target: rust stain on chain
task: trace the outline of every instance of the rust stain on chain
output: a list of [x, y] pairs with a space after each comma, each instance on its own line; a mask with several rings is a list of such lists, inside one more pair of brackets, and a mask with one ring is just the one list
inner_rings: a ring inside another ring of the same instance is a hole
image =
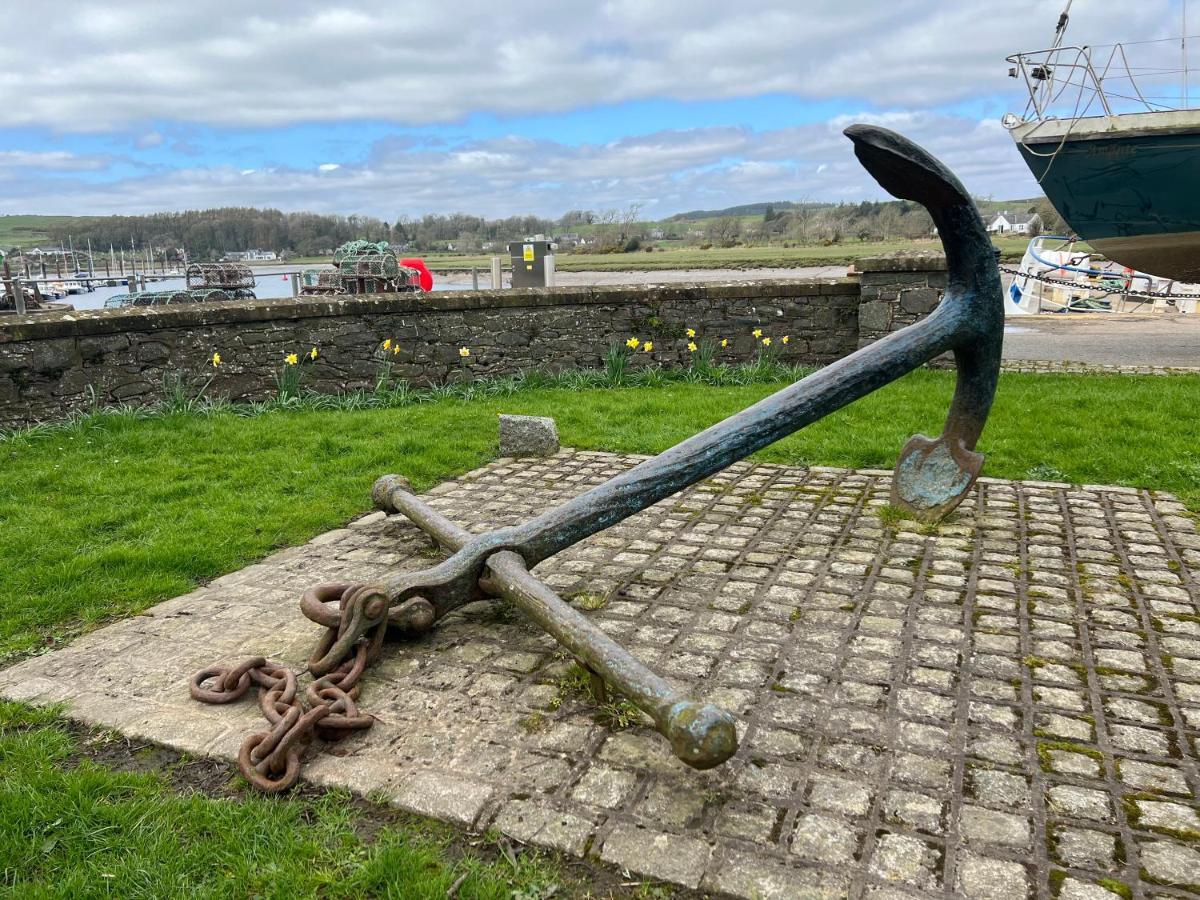
[[360, 689], [359, 681], [366, 668], [378, 659], [387, 624], [386, 618], [360, 630], [357, 624], [364, 616], [363, 605], [370, 605], [373, 593], [352, 582], [317, 585], [305, 593], [301, 610], [327, 630], [316, 646], [307, 670], [316, 676], [301, 695], [296, 672], [258, 656], [231, 667], [212, 666], [194, 674], [189, 684], [192, 698], [211, 704], [229, 703], [245, 697], [252, 684], [259, 686], [258, 701], [269, 728], [251, 735], [240, 746], [238, 766], [251, 785], [272, 794], [290, 789], [299, 779], [301, 758], [315, 736], [327, 741], [337, 740], [353, 732], [370, 728], [375, 718], [360, 713], [356, 704]]

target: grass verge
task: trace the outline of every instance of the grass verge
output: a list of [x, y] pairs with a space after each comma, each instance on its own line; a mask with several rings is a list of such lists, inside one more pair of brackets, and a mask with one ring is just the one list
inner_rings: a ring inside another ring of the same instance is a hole
[[[482, 900], [631, 896], [615, 874], [487, 837], [467, 837], [448, 827], [342, 793], [303, 788], [281, 799], [252, 794], [222, 762], [189, 759], [157, 747], [129, 743], [116, 735], [92, 732], [58, 722], [53, 712], [0, 702], [0, 888], [16, 897], [194, 897], [331, 898], [376, 897]], [[667, 896], [647, 884], [633, 896]]]
[[[783, 387], [781, 382], [716, 387], [650, 375], [659, 385], [612, 388], [521, 387], [521, 382], [460, 387], [460, 395], [399, 394], [394, 408], [313, 409], [300, 402], [258, 416], [231, 409], [140, 417], [142, 413], [101, 414], [66, 425], [7, 436], [0, 444], [0, 528], [6, 601], [0, 619], [0, 658], [53, 644], [107, 618], [128, 615], [283, 547], [302, 542], [368, 509], [372, 481], [384, 472], [404, 473], [421, 489], [483, 463], [495, 453], [498, 412], [555, 416], [565, 445], [630, 453], [657, 453]], [[1195, 511], [1200, 510], [1200, 457], [1190, 428], [1200, 376], [1151, 377], [1005, 374], [981, 447], [988, 456], [985, 473], [999, 477], [1130, 485], [1174, 492]], [[911, 433], [939, 434], [955, 381], [952, 373], [919, 371], [759, 453], [757, 459], [788, 463], [888, 468]], [[314, 397], [319, 406], [338, 402]]]

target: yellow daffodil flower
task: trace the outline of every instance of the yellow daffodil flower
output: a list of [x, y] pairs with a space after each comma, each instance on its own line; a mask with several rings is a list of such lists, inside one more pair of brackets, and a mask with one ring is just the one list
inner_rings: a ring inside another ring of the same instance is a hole
[[399, 344], [396, 344], [392, 349], [392, 351], [394, 355], [398, 355], [400, 353], [400, 349], [401, 349]]
[[630, 337], [626, 342], [626, 346], [631, 349], [636, 350], [641, 343], [637, 337]]
[[752, 336], [757, 339], [762, 337], [763, 333], [761, 329], [756, 329], [752, 332]]
[[768, 347], [771, 345], [772, 341], [771, 337], [766, 337], [762, 339], [763, 346]]
[[693, 342], [689, 342], [687, 346], [688, 350], [693, 353], [697, 351], [697, 345]]
[[469, 348], [465, 347], [459, 349], [459, 354], [461, 358], [468, 358], [471, 354]]
[[285, 362], [289, 365], [293, 366], [298, 364], [298, 356], [294, 353], [290, 353], [285, 358]]
[[688, 328], [686, 333], [688, 338], [695, 338], [697, 333], [694, 328]]
[[384, 350], [390, 350], [392, 346], [392, 340], [393, 339], [389, 338], [384, 340], [382, 346]]
[[728, 347], [728, 339], [723, 339], [720, 341], [720, 345], [723, 349]]
[[643, 346], [644, 352], [649, 353], [653, 351], [654, 345], [652, 341], [647, 341]]
[[786, 344], [790, 343], [790, 335], [786, 335], [781, 338], [782, 343], [786, 345]]
[[318, 349], [314, 346], [311, 350], [309, 356], [314, 362], [318, 357]]
[[211, 359], [211, 364], [214, 368], [219, 366], [221, 364], [222, 360], [219, 352], [215, 352]]

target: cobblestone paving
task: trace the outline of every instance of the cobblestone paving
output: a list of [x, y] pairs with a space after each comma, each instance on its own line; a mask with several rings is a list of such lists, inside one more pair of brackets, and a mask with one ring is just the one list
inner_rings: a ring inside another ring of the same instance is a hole
[[[922, 530], [884, 516], [888, 473], [741, 464], [538, 567], [540, 575], [659, 672], [736, 712], [742, 723], [742, 748], [731, 764], [706, 774], [687, 770], [645, 727], [613, 728], [619, 707], [599, 716], [552, 641], [505, 606], [474, 606], [410, 647], [393, 642], [366, 681], [360, 705], [380, 718], [373, 729], [316, 755], [306, 772], [317, 783], [341, 785], [473, 828], [495, 827], [520, 840], [599, 858], [638, 874], [743, 897], [927, 896], [1107, 898], [1196, 896], [1200, 879], [1197, 740], [1200, 735], [1200, 536], [1174, 498], [1125, 489], [984, 480], [950, 524]], [[37, 702], [68, 701], [76, 717], [190, 751], [232, 756], [245, 735], [261, 727], [253, 702], [206, 708], [187, 699], [186, 678], [201, 665], [261, 653], [294, 665], [306, 658], [316, 631], [297, 611], [298, 593], [316, 580], [369, 579], [386, 567], [423, 568], [433, 555], [426, 539], [409, 523], [374, 515], [0, 674], [0, 693]], [[471, 529], [516, 522], [636, 463], [636, 458], [564, 450], [557, 458], [517, 464], [505, 459], [431, 491], [432, 504]]]

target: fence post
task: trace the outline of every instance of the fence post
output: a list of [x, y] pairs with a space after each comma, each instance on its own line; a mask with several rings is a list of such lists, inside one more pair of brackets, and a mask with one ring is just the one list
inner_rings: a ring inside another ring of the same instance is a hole
[[479, 273], [477, 268], [473, 266], [471, 269], [472, 283], [472, 288], [475, 292], [479, 290]]
[[27, 311], [24, 296], [20, 284], [19, 278], [14, 276], [9, 263], [5, 261], [3, 267], [3, 273], [6, 286], [6, 290], [10, 291], [13, 298], [14, 310], [17, 314], [23, 314]]
[[292, 274], [291, 281], [292, 294], [293, 298], [298, 298], [300, 295], [300, 284], [301, 272], [296, 272]]
[[491, 273], [492, 289], [498, 290], [503, 288], [502, 273], [502, 259], [498, 255], [491, 258]]

